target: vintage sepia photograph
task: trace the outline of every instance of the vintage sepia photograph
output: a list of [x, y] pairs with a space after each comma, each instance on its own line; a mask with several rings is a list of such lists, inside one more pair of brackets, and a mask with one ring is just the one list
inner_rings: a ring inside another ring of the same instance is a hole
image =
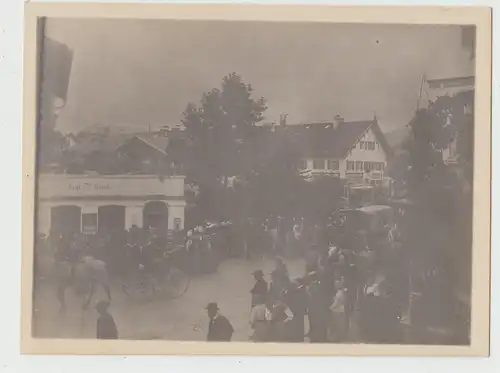
[[[476, 214], [473, 199], [477, 192], [489, 194], [489, 187], [475, 183], [475, 128], [491, 124], [476, 121], [477, 26], [473, 24], [372, 23], [212, 19], [173, 19], [47, 16], [37, 18], [37, 85], [34, 196], [34, 229], [31, 262], [32, 278], [29, 316], [31, 338], [38, 340], [98, 340], [212, 342], [263, 344], [383, 345], [470, 346], [473, 302], [473, 225]], [[488, 310], [476, 310], [487, 318]]]

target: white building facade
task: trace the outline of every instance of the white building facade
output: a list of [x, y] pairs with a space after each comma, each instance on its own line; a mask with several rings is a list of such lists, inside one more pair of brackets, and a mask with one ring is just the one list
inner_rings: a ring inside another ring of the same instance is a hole
[[63, 229], [87, 233], [95, 233], [102, 229], [128, 229], [133, 226], [142, 227], [148, 226], [172, 230], [182, 230], [184, 226], [184, 212], [186, 204], [184, 197], [184, 176], [132, 175], [77, 175], [55, 174], [40, 174], [38, 184], [37, 225], [39, 233], [48, 234], [53, 230]]
[[342, 179], [362, 181], [371, 181], [366, 179], [382, 180], [387, 166], [388, 155], [372, 128], [368, 128], [358, 139], [343, 158], [304, 158], [299, 168], [309, 170], [312, 176], [327, 175], [335, 176]]

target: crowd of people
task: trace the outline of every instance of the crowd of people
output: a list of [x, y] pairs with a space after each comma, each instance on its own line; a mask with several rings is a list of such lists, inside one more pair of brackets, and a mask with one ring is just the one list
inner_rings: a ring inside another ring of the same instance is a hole
[[[332, 247], [325, 258], [320, 258], [315, 266], [308, 262], [308, 272], [302, 277], [291, 279], [284, 261], [280, 258], [276, 258], [276, 266], [270, 277], [268, 284], [262, 271], [258, 269], [254, 274], [256, 283], [251, 292], [252, 309], [250, 323], [254, 332], [252, 337], [253, 341], [294, 342], [304, 342], [306, 337], [311, 343], [346, 342], [353, 339], [371, 342], [394, 342], [401, 338], [399, 327], [403, 301], [391, 287], [388, 276], [374, 267], [364, 274], [358, 272], [356, 260], [350, 251]], [[308, 320], [308, 332], [306, 332], [306, 320]]]
[[[403, 337], [401, 326], [401, 315], [403, 301], [393, 289], [387, 275], [373, 267], [366, 274], [365, 281], [360, 282], [360, 274], [353, 259], [353, 253], [334, 247], [329, 249], [326, 258], [319, 259], [315, 267], [308, 265], [309, 272], [304, 276], [292, 279], [283, 258], [278, 257], [275, 261], [275, 267], [268, 280], [262, 270], [256, 270], [253, 274], [256, 283], [250, 291], [251, 301], [250, 325], [253, 331], [250, 340], [257, 342], [275, 342], [346, 343], [350, 342], [385, 343], [399, 343]], [[209, 312], [210, 324], [207, 340], [229, 341], [234, 330], [225, 316], [223, 326], [213, 322], [215, 317], [221, 317], [216, 303], [211, 303]]]
[[[251, 339], [256, 342], [302, 342], [306, 340], [315, 343], [361, 341], [376, 343], [398, 343], [404, 337], [401, 322], [408, 295], [407, 281], [397, 226], [388, 225], [374, 236], [361, 231], [349, 233], [344, 220], [330, 222], [330, 227], [304, 223], [304, 219], [291, 219], [291, 228], [283, 233], [283, 223], [278, 219], [268, 219], [261, 229], [267, 233], [268, 244], [263, 246], [275, 259], [275, 268], [267, 279], [261, 269], [254, 271], [255, 285], [251, 290], [251, 305], [250, 322], [253, 332]], [[283, 257], [300, 256], [305, 260], [305, 275], [297, 278], [291, 278]]]
[[[325, 225], [311, 223], [302, 218], [285, 218], [269, 215], [263, 219], [247, 219], [243, 226], [229, 222], [200, 224], [184, 231], [166, 234], [150, 229], [139, 228], [134, 226], [130, 229], [87, 235], [81, 233], [55, 234], [39, 239], [37, 244], [51, 248], [57, 261], [76, 263], [84, 256], [90, 256], [107, 264], [111, 273], [120, 273], [130, 269], [130, 263], [143, 265], [150, 269], [155, 259], [163, 251], [179, 246], [189, 259], [187, 265], [193, 274], [216, 271], [219, 261], [227, 257], [242, 256], [250, 259], [267, 255], [275, 259], [275, 268], [268, 280], [261, 269], [254, 273], [256, 283], [252, 291], [250, 323], [253, 331], [252, 341], [274, 341], [303, 342], [306, 338], [313, 343], [347, 341], [353, 338], [376, 342], [393, 341], [400, 338], [399, 324], [406, 295], [402, 279], [390, 269], [399, 267], [393, 263], [396, 231], [395, 226], [387, 227], [377, 239], [360, 231], [351, 231], [345, 227], [343, 219], [332, 219]], [[299, 278], [290, 278], [284, 259], [289, 257], [305, 259], [305, 275]], [[211, 314], [218, 315], [218, 306], [211, 305]]]

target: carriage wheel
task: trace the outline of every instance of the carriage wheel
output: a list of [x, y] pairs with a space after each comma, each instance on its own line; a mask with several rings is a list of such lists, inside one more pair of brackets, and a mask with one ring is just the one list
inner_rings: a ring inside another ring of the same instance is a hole
[[123, 282], [122, 287], [125, 294], [131, 298], [138, 301], [150, 301], [154, 296], [155, 292], [155, 288], [153, 283], [151, 279], [146, 276], [138, 278], [132, 278], [131, 280]]
[[181, 270], [176, 268], [171, 268], [168, 274], [165, 279], [163, 286], [163, 290], [166, 296], [171, 299], [179, 298], [186, 293], [189, 287], [190, 283], [190, 278], [188, 274]]

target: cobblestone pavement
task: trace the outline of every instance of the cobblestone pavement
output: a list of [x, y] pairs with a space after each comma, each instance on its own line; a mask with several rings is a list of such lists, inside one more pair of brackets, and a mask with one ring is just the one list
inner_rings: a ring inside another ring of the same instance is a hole
[[[160, 339], [186, 341], [203, 341], [206, 337], [208, 320], [205, 308], [208, 302], [217, 302], [223, 314], [230, 320], [236, 330], [232, 340], [239, 341], [247, 341], [251, 332], [249, 327], [250, 297], [249, 291], [254, 283], [252, 272], [256, 269], [262, 269], [268, 279], [273, 267], [273, 260], [255, 261], [247, 261], [239, 259], [231, 259], [221, 263], [218, 272], [193, 278], [187, 293], [178, 299], [170, 300], [159, 299], [148, 303], [137, 303], [126, 296], [122, 291], [119, 283], [113, 284], [113, 300], [110, 310], [114, 317], [119, 330], [120, 338], [129, 339]], [[34, 328], [35, 336], [46, 338], [94, 338], [97, 315], [93, 306], [82, 312], [82, 299], [75, 296], [69, 289], [67, 295], [68, 308], [65, 315], [60, 315], [53, 285], [47, 280], [37, 283], [35, 302], [35, 311]], [[287, 261], [291, 277], [303, 276], [304, 272], [304, 262], [300, 260]], [[100, 290], [93, 300], [93, 304], [102, 299], [106, 299], [104, 292]]]

